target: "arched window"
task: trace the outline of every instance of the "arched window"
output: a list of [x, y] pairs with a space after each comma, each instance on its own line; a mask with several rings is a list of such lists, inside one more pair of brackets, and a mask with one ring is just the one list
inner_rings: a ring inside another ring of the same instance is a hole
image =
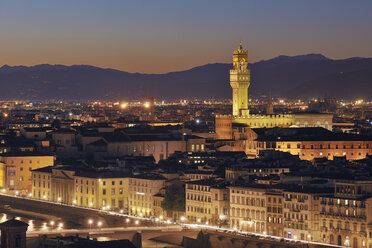
[[330, 244], [334, 244], [334, 237], [332, 233], [330, 236]]
[[341, 235], [338, 235], [337, 241], [337, 245], [341, 246], [342, 244], [342, 239]]

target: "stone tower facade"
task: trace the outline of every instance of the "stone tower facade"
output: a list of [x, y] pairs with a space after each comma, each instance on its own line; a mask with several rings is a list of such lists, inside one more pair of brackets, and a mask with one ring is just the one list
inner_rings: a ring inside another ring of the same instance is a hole
[[270, 92], [268, 95], [268, 97], [266, 109], [266, 114], [269, 115], [273, 115], [274, 113], [273, 108], [273, 104], [271, 94]]
[[248, 51], [243, 49], [241, 41], [238, 50], [233, 51], [233, 68], [230, 72], [230, 84], [232, 88], [233, 100], [233, 116], [249, 116], [248, 101], [249, 103], [248, 94], [248, 89], [250, 85], [250, 71], [247, 67], [248, 65]]

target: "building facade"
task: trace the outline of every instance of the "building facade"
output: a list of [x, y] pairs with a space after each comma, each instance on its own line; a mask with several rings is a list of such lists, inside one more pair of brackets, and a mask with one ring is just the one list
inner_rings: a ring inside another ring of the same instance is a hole
[[1, 170], [0, 174], [2, 177], [0, 180], [2, 183], [1, 187], [8, 191], [26, 195], [30, 193], [32, 186], [31, 171], [35, 169], [54, 165], [54, 156], [50, 155], [47, 155], [35, 152], [12, 152], [3, 154], [0, 157]]
[[[148, 174], [142, 174], [144, 175], [132, 176], [129, 179], [129, 190], [128, 194], [129, 202], [129, 213], [139, 216], [147, 216], [145, 217], [154, 216], [154, 212], [159, 213], [158, 207], [154, 200], [156, 196], [165, 185], [166, 178], [160, 175]], [[160, 202], [158, 198], [156, 199]]]

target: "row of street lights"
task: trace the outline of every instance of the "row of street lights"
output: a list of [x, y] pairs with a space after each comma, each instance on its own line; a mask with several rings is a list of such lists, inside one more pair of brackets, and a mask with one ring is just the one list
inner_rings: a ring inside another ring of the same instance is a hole
[[[92, 228], [92, 224], [95, 222], [91, 219], [90, 220], [89, 218], [88, 223], [90, 227], [90, 230]], [[102, 221], [98, 221], [97, 223], [97, 227], [100, 227], [98, 228], [102, 227], [103, 224]]]

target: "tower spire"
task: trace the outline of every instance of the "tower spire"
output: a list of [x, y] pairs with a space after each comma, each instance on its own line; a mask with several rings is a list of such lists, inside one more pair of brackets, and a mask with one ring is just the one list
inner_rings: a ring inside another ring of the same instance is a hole
[[239, 45], [238, 50], [243, 50], [242, 44], [242, 40], [240, 40], [240, 44]]

